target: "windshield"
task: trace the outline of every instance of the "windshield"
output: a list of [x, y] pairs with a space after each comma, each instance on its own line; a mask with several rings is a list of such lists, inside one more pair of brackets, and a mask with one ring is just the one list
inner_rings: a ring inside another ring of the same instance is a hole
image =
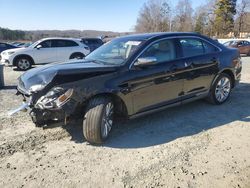
[[225, 42], [224, 45], [227, 46], [235, 45], [237, 42], [238, 41], [227, 41], [229, 42]]
[[102, 62], [102, 63], [107, 64], [120, 65], [124, 63], [135, 51], [138, 47], [142, 41], [136, 40], [132, 40], [128, 38], [122, 38], [113, 40], [112, 41], [105, 44], [99, 48], [94, 51], [85, 58], [86, 60], [90, 60]]

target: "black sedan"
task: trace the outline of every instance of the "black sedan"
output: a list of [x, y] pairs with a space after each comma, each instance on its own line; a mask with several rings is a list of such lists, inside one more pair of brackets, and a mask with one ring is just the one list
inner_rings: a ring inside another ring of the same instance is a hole
[[100, 47], [85, 58], [85, 60], [75, 60], [64, 63], [49, 65], [27, 71], [19, 78], [18, 91], [28, 102], [13, 113], [24, 108], [30, 108], [30, 114], [34, 123], [38, 126], [48, 125], [54, 122], [61, 122], [65, 124], [76, 118], [83, 117], [83, 134], [88, 142], [96, 144], [104, 142], [107, 138], [111, 130], [114, 120], [121, 117], [130, 118], [134, 117], [199, 99], [205, 98], [212, 103], [219, 105], [227, 101], [232, 90], [240, 80], [242, 66], [238, 49], [230, 49], [207, 37], [194, 33], [153, 33], [128, 36], [115, 39], [107, 44]]

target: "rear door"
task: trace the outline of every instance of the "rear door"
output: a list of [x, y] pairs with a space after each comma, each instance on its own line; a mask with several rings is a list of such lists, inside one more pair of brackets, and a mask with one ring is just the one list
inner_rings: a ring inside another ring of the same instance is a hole
[[76, 52], [80, 51], [78, 49], [79, 45], [75, 42], [71, 40], [55, 40], [53, 41], [53, 45], [56, 49], [57, 47], [58, 58], [57, 56], [57, 61], [64, 61], [69, 60], [70, 56], [75, 52]]
[[[56, 48], [52, 45], [53, 41], [54, 40], [45, 40], [40, 43], [35, 47], [34, 48], [32, 52], [34, 61], [37, 64], [42, 64], [54, 62], [58, 59], [58, 55], [57, 48]], [[41, 48], [35, 48], [40, 45], [41, 45]]]
[[201, 95], [206, 95], [209, 91], [212, 82], [215, 76], [219, 70], [219, 61], [218, 56], [220, 50], [216, 47], [210, 43], [199, 38], [188, 37], [188, 38], [179, 38], [179, 44], [182, 50], [182, 55], [183, 61], [185, 65], [185, 75], [183, 91], [183, 99], [186, 99]]

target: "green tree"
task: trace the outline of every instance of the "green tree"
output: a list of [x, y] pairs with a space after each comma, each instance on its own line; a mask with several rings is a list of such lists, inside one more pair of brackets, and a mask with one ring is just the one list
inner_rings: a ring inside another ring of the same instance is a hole
[[168, 31], [170, 30], [170, 26], [171, 10], [169, 3], [165, 0], [148, 0], [143, 6], [140, 11], [139, 14], [135, 28], [136, 33], [137, 32], [159, 32]]
[[236, 13], [236, 4], [237, 0], [218, 0], [218, 1], [216, 4], [216, 8], [214, 12], [215, 16], [214, 28], [216, 36], [219, 37], [223, 37], [228, 34], [228, 33], [233, 32], [234, 26], [234, 16]]
[[194, 31], [197, 32], [202, 33], [200, 34], [205, 34], [204, 30], [205, 30], [207, 24], [207, 20], [206, 17], [207, 17], [205, 13], [204, 12], [200, 13], [197, 17], [197, 19], [195, 25]]

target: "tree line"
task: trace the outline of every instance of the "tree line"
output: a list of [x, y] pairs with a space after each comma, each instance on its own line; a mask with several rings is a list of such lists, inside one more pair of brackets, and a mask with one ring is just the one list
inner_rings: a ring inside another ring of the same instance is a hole
[[[230, 32], [232, 37], [239, 37], [241, 32], [250, 33], [250, 0], [207, 0], [205, 4], [194, 9], [190, 0], [178, 0], [176, 6], [172, 6], [171, 0], [148, 0], [143, 6], [140, 11], [137, 20], [134, 30], [138, 33], [151, 32], [165, 32], [174, 31], [185, 32], [194, 31], [205, 35], [217, 37], [227, 37]], [[105, 31], [83, 30], [85, 31], [73, 30], [62, 31], [54, 30], [26, 31], [16, 30], [12, 30], [0, 27], [0, 40], [24, 40], [35, 41], [42, 38], [58, 36], [59, 37], [95, 37], [103, 35], [113, 37], [130, 33], [121, 33]]]
[[210, 36], [221, 37], [227, 37], [229, 33], [233, 33], [233, 37], [239, 37], [240, 33], [245, 32], [250, 33], [250, 0], [209, 0], [203, 5], [198, 7], [194, 10], [192, 6], [191, 0], [179, 0], [174, 8], [172, 5], [170, 0], [148, 0], [143, 6], [140, 11], [135, 28], [135, 31], [139, 33], [148, 32], [164, 32], [173, 31], [186, 32], [193, 31]]
[[23, 40], [28, 41], [36, 41], [42, 38], [53, 37], [70, 37], [74, 38], [93, 37], [98, 37], [105, 36], [114, 37], [122, 35], [126, 35], [130, 33], [126, 32], [128, 33], [122, 33], [107, 31], [86, 30], [38, 30], [30, 31], [12, 30], [0, 27], [0, 40], [9, 41]]
[[0, 39], [5, 40], [25, 40], [26, 36], [26, 33], [24, 31], [18, 30], [13, 30], [2, 28], [0, 28]]

